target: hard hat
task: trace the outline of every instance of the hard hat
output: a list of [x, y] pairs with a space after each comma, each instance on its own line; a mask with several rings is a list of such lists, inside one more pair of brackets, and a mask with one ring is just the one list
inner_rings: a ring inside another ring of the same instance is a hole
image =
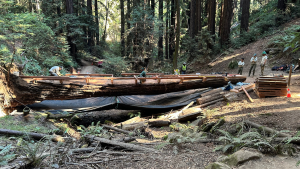
[[264, 50], [262, 54], [267, 54]]
[[183, 62], [184, 66], [186, 63], [187, 62]]
[[255, 52], [253, 56], [256, 56], [257, 54]]

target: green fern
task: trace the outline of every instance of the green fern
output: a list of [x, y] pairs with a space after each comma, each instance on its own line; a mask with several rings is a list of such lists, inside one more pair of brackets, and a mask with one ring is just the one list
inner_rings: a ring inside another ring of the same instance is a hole
[[7, 165], [7, 164], [9, 160], [14, 158], [15, 156], [15, 154], [10, 153], [11, 145], [9, 145], [5, 147], [0, 146], [0, 149], [2, 149], [0, 152], [0, 166], [2, 166]]
[[86, 127], [82, 125], [80, 125], [81, 128], [79, 129], [80, 131], [83, 135], [83, 137], [87, 135], [103, 136], [106, 136], [108, 132], [107, 130], [103, 129], [103, 128], [100, 123], [100, 121], [98, 121], [95, 126], [93, 121], [89, 127]]

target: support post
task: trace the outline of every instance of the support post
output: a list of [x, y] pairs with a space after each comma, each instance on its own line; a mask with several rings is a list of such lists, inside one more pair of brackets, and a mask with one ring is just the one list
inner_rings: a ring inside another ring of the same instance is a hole
[[291, 76], [292, 72], [292, 66], [290, 66], [289, 75], [288, 83], [288, 87], [290, 87]]

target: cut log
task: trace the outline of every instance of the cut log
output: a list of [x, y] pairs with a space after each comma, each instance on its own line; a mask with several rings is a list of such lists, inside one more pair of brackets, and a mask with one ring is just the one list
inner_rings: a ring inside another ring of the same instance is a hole
[[245, 124], [256, 128], [261, 129], [267, 132], [272, 133], [274, 134], [279, 133], [278, 136], [281, 137], [291, 137], [291, 135], [284, 133], [280, 133], [279, 131], [272, 129], [268, 127], [266, 127], [256, 123], [248, 121], [249, 120], [245, 120], [244, 122]]
[[149, 125], [153, 127], [157, 127], [168, 126], [170, 125], [170, 120], [166, 119], [150, 119], [148, 122]]
[[224, 100], [224, 98], [221, 98], [216, 100], [200, 105], [192, 107], [195, 108], [201, 108], [209, 106], [218, 102], [220, 102]]
[[128, 120], [122, 122], [114, 125], [114, 127], [120, 127], [123, 128], [120, 126], [127, 124], [136, 123], [140, 122], [144, 122], [148, 120], [141, 118], [137, 116], [137, 117], [132, 118]]
[[194, 102], [192, 102], [186, 106], [181, 110], [174, 113], [168, 115], [169, 119], [178, 119], [179, 115], [185, 110], [187, 109], [192, 105], [193, 105]]
[[244, 87], [242, 85], [242, 88], [245, 93], [251, 102], [255, 102], [253, 100], [248, 93]]
[[101, 142], [99, 143], [103, 143], [119, 147], [121, 147], [131, 150], [143, 151], [152, 152], [157, 152], [157, 150], [151, 148], [143, 147], [141, 146], [128, 143], [124, 143], [120, 142], [107, 139], [93, 136], [87, 136], [86, 138], [90, 140], [95, 140]]
[[102, 124], [101, 126], [105, 127], [104, 128], [113, 130], [121, 133], [128, 134], [132, 133], [132, 132], [125, 130], [114, 127], [108, 125]]
[[231, 92], [229, 93], [228, 93], [223, 96], [225, 100], [229, 102], [238, 101], [242, 100], [238, 95], [238, 94], [234, 92], [235, 93]]
[[223, 91], [222, 88], [216, 88], [218, 89], [214, 89], [208, 92], [201, 94], [201, 97], [213, 95], [213, 94], [222, 92]]
[[28, 136], [34, 139], [40, 140], [41, 139], [45, 137], [52, 137], [51, 140], [56, 142], [60, 141], [58, 142], [65, 142], [67, 138], [62, 137], [57, 135], [49, 135], [37, 133], [28, 132], [24, 133], [26, 132], [20, 132], [20, 131], [4, 129], [0, 129], [0, 134], [10, 135], [23, 136]]
[[210, 96], [207, 96], [197, 99], [197, 104], [199, 105], [212, 101], [222, 98], [223, 96], [218, 93], [214, 94]]
[[131, 130], [139, 129], [143, 128], [147, 126], [147, 123], [145, 122], [137, 122], [139, 123], [134, 123], [126, 124], [122, 125], [122, 129], [127, 130], [133, 131]]
[[201, 111], [197, 112], [191, 113], [190, 114], [182, 115], [178, 117], [178, 121], [181, 122], [187, 121], [194, 120], [199, 116], [203, 115]]
[[82, 113], [78, 114], [71, 119], [72, 122], [78, 125], [82, 125], [87, 126], [91, 124], [92, 122], [96, 122], [100, 121], [100, 123], [104, 124], [106, 120], [107, 121], [111, 121], [116, 123], [121, 122], [130, 118], [129, 113], [136, 113], [140, 111], [138, 110], [124, 110], [112, 109], [110, 110], [95, 111], [84, 113]]

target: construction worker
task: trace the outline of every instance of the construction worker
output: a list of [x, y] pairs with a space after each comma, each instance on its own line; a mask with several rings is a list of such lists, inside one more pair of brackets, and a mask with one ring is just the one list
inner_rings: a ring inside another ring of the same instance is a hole
[[267, 61], [268, 57], [267, 58], [267, 53], [264, 51], [262, 54], [262, 59], [260, 67], [261, 65], [261, 76], [265, 76], [263, 74], [265, 65]]
[[241, 58], [241, 61], [238, 62], [238, 74], [242, 75], [243, 68], [244, 64], [244, 58]]
[[186, 74], [187, 67], [186, 66], [186, 62], [184, 62], [181, 68], [181, 74]]
[[[143, 66], [141, 70], [143, 71], [140, 73], [141, 74], [137, 76], [140, 77], [146, 77], [146, 72], [144, 67]], [[140, 83], [145, 82], [147, 80], [145, 79], [141, 80], [140, 79]]]
[[53, 76], [61, 76], [63, 75], [59, 72], [64, 69], [63, 68], [62, 66], [53, 66], [49, 71], [50, 75]]
[[253, 75], [254, 77], [256, 67], [257, 57], [256, 52], [251, 59], [250, 62], [251, 62], [251, 66], [249, 72], [249, 78], [252, 70], [253, 68]]

